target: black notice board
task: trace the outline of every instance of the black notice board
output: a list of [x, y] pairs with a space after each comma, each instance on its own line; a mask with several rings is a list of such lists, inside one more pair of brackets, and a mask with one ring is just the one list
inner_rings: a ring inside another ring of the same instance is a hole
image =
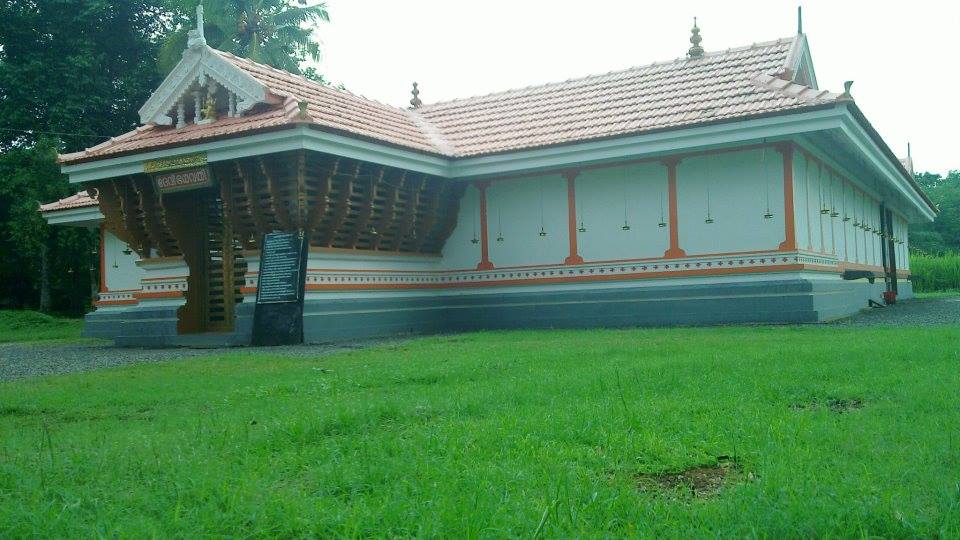
[[262, 243], [256, 306], [255, 305], [252, 339], [252, 345], [281, 345], [303, 343], [303, 301], [308, 245], [304, 231], [295, 232], [275, 232], [264, 235]]

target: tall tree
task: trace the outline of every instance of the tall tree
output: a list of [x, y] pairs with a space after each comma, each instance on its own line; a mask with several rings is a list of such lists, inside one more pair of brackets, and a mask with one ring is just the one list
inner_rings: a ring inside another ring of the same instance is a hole
[[[310, 5], [306, 0], [205, 0], [204, 5], [204, 31], [208, 44], [215, 48], [297, 74], [301, 74], [301, 64], [308, 59], [320, 60], [320, 49], [312, 24], [329, 21], [329, 15], [324, 3]], [[198, 1], [194, 0], [182, 0], [175, 5], [177, 13], [177, 29], [167, 37], [160, 55], [160, 67], [163, 72], [169, 71], [178, 62], [187, 42], [187, 32], [194, 25], [193, 14]], [[310, 74], [322, 81], [311, 69]]]
[[136, 111], [160, 81], [155, 64], [160, 39], [171, 19], [156, 3], [142, 0], [0, 0], [0, 254], [0, 306], [35, 307], [39, 304], [41, 254], [45, 248], [49, 256], [51, 308], [56, 311], [82, 312], [89, 300], [89, 269], [97, 235], [81, 229], [48, 228], [37, 211], [38, 201], [48, 201], [76, 192], [76, 186], [70, 186], [56, 163], [56, 152], [73, 151], [100, 143], [106, 138], [136, 127]]

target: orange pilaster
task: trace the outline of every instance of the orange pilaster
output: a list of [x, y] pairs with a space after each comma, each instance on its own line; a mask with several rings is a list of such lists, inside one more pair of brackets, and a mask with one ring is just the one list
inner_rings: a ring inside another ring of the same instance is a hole
[[481, 241], [481, 260], [477, 266], [477, 270], [492, 270], [494, 266], [489, 257], [488, 229], [487, 202], [486, 191], [490, 184], [490, 181], [482, 181], [474, 183], [479, 193]]
[[793, 169], [793, 147], [789, 142], [778, 146], [778, 151], [782, 154], [783, 170], [784, 212], [785, 240], [779, 244], [779, 251], [791, 251], [796, 250], [795, 215], [794, 202]]
[[680, 158], [669, 158], [661, 161], [667, 167], [668, 189], [669, 221], [669, 229], [670, 247], [664, 252], [664, 257], [669, 258], [677, 258], [686, 256], [685, 251], [679, 247], [679, 241], [678, 206], [677, 181], [677, 166], [680, 162]]
[[564, 263], [569, 265], [578, 264], [585, 262], [578, 252], [577, 224], [576, 201], [575, 183], [576, 179], [579, 174], [579, 170], [571, 170], [564, 173], [567, 183], [568, 223], [569, 255], [565, 258]]

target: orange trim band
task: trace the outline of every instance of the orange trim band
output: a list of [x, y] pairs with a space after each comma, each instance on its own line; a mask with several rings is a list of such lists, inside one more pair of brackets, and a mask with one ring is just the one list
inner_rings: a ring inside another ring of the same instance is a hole
[[478, 270], [493, 270], [494, 266], [489, 257], [488, 221], [487, 214], [487, 200], [486, 191], [490, 184], [489, 180], [474, 183], [479, 192], [480, 219], [481, 239], [481, 259], [476, 268]]
[[785, 239], [779, 246], [779, 251], [792, 251], [796, 249], [795, 214], [794, 204], [793, 169], [793, 146], [788, 142], [777, 148], [782, 153], [783, 169], [784, 211]]
[[[537, 278], [525, 280], [506, 280], [475, 282], [453, 282], [422, 284], [418, 283], [364, 284], [306, 284], [305, 291], [344, 290], [412, 289], [433, 289], [466, 288], [514, 285], [548, 284], [559, 283], [627, 280], [634, 279], [721, 275], [748, 273], [770, 273], [807, 270], [825, 271], [813, 266], [798, 263], [746, 268], [724, 268], [624, 274]], [[836, 273], [836, 269], [831, 268], [829, 272]]]
[[[370, 273], [387, 272], [399, 274], [416, 274], [427, 272], [438, 274], [451, 274], [474, 271], [475, 269], [422, 270], [383, 269], [340, 268], [308, 268], [308, 272], [341, 272], [348, 271], [352, 273]], [[760, 250], [700, 253], [688, 256], [692, 258], [699, 258], [723, 256], [755, 255], [762, 254], [774, 254], [775, 250], [766, 249]], [[602, 259], [585, 261], [584, 264], [599, 264], [645, 262], [664, 261], [664, 257], [648, 257], [646, 258], [620, 259]], [[501, 266], [496, 270], [514, 270], [544, 268], [554, 267], [556, 264], [536, 264], [532, 265]], [[253, 277], [259, 274], [255, 271], [249, 271], [244, 276]], [[808, 254], [830, 256], [828, 254], [811, 251]], [[164, 279], [174, 279], [172, 278], [160, 278]]]
[[141, 278], [141, 281], [149, 282], [156, 281], [163, 281], [182, 280], [184, 281], [188, 280], [189, 276], [170, 276], [166, 277], [159, 277], [145, 278]]
[[107, 306], [124, 305], [133, 305], [139, 303], [137, 299], [127, 299], [123, 300], [115, 300], [97, 301], [93, 304], [97, 307]]
[[670, 246], [663, 256], [669, 259], [684, 257], [686, 256], [685, 251], [679, 247], [678, 200], [677, 187], [677, 166], [680, 162], [680, 158], [669, 158], [661, 161], [667, 167], [669, 210], [669, 230]]
[[575, 185], [576, 179], [579, 174], [579, 170], [571, 170], [564, 173], [567, 183], [568, 224], [569, 254], [564, 260], [564, 264], [571, 265], [581, 264], [585, 261], [578, 253], [576, 200]]

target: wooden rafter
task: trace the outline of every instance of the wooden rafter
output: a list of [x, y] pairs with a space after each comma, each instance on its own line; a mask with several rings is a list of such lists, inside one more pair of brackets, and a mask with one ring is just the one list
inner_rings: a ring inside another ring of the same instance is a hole
[[145, 258], [149, 256], [150, 243], [142, 222], [138, 217], [138, 214], [141, 210], [138, 205], [136, 196], [131, 185], [132, 180], [129, 176], [124, 178], [116, 179], [111, 181], [120, 202], [120, 209], [124, 226], [130, 233], [134, 242], [130, 247], [136, 251], [141, 257]]
[[420, 204], [421, 194], [426, 182], [426, 176], [422, 175], [413, 181], [408, 181], [410, 188], [407, 194], [406, 201], [402, 216], [400, 220], [397, 232], [393, 239], [392, 251], [400, 251], [405, 245], [409, 245], [414, 238], [410, 238], [410, 234], [415, 231], [417, 212]]
[[283, 196], [276, 176], [272, 174], [263, 158], [258, 158], [257, 160], [260, 172], [263, 175], [267, 182], [269, 197], [267, 198], [269, 206], [277, 222], [283, 230], [291, 230], [292, 226], [290, 218], [288, 202]]
[[[237, 174], [243, 183], [244, 191], [247, 201], [247, 209], [259, 233], [262, 234], [269, 231], [266, 219], [259, 204], [256, 192], [254, 191], [253, 178], [252, 174], [248, 174], [243, 163], [237, 159], [235, 166]], [[259, 243], [260, 239], [258, 234], [255, 242]]]
[[171, 256], [180, 254], [175, 240], [170, 234], [166, 224], [163, 220], [163, 213], [151, 179], [146, 177], [134, 177], [129, 180], [133, 190], [137, 197], [139, 208], [138, 214], [142, 222], [141, 226], [151, 246], [155, 247], [161, 256]]
[[353, 186], [361, 170], [361, 162], [358, 161], [355, 166], [351, 177], [340, 182], [338, 197], [334, 204], [333, 213], [324, 235], [324, 239], [321, 245], [332, 247], [334, 241], [339, 230], [346, 219], [349, 208], [350, 199], [353, 193]]
[[441, 198], [441, 193], [439, 184], [436, 180], [427, 184], [430, 188], [425, 209], [422, 212], [422, 216], [416, 230], [416, 238], [414, 251], [418, 252], [422, 252], [424, 246], [429, 238], [429, 234], [435, 224], [438, 210], [440, 206]]
[[348, 239], [344, 247], [355, 249], [362, 234], [365, 236], [370, 234], [369, 228], [371, 220], [376, 204], [376, 197], [379, 186], [382, 181], [386, 168], [381, 166], [378, 173], [370, 178], [367, 185], [364, 198], [359, 206], [359, 212], [357, 218], [350, 231]]
[[296, 182], [297, 194], [296, 206], [297, 210], [296, 223], [296, 227], [303, 227], [307, 222], [308, 209], [307, 204], [306, 165], [306, 151], [301, 150], [297, 152]]
[[318, 226], [330, 207], [330, 195], [334, 179], [338, 173], [341, 160], [340, 158], [336, 158], [330, 171], [323, 178], [318, 187], [318, 192], [315, 197], [315, 203], [311, 206], [307, 225], [306, 229], [311, 236]]
[[382, 207], [381, 214], [374, 226], [379, 234], [373, 236], [370, 245], [370, 249], [378, 250], [384, 238], [391, 237], [391, 235], [396, 233], [397, 227], [394, 222], [396, 215], [396, 209], [398, 202], [400, 192], [405, 186], [407, 172], [403, 171], [398, 179], [396, 179], [392, 182], [384, 183], [386, 187], [386, 192]]
[[125, 243], [130, 244], [134, 242], [133, 237], [124, 225], [122, 214], [120, 208], [120, 202], [115, 189], [111, 181], [102, 181], [92, 185], [97, 193], [99, 208], [104, 217], [104, 223], [106, 230]]

